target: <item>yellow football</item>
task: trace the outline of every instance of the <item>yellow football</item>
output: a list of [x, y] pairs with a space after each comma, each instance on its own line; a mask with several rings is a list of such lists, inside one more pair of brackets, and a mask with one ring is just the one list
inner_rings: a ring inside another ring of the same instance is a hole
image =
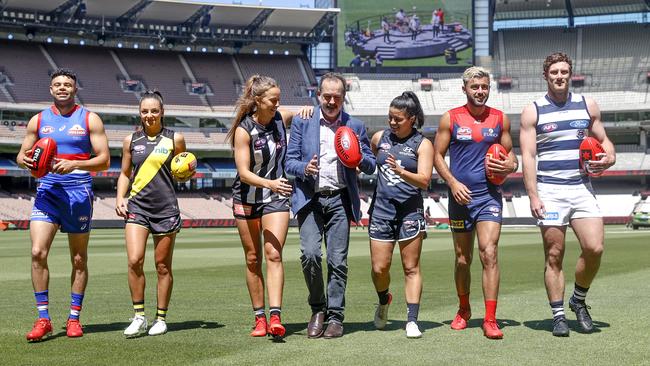
[[180, 181], [184, 181], [190, 178], [194, 174], [197, 164], [196, 158], [193, 153], [187, 152], [182, 152], [173, 157], [171, 164], [171, 173], [176, 179]]

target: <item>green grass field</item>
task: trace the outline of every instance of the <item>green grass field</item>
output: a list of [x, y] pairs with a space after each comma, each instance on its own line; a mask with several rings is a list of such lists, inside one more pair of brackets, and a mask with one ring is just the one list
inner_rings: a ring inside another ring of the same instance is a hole
[[[429, 12], [427, 17], [421, 18], [422, 24], [430, 24], [430, 12], [437, 8], [443, 8], [446, 13], [446, 20], [448, 24], [455, 20], [455, 14], [468, 15], [468, 21], [462, 20], [466, 27], [471, 28], [472, 20], [471, 15], [471, 0], [455, 0], [451, 1], [439, 0], [413, 0], [403, 3], [397, 3], [392, 0], [339, 0], [336, 5], [342, 10], [337, 19], [337, 63], [339, 67], [348, 67], [354, 55], [350, 47], [345, 47], [344, 41], [345, 25], [354, 23], [360, 19], [376, 16], [371, 23], [371, 29], [380, 29], [380, 14], [394, 15], [397, 9], [402, 8], [409, 14], [413, 12], [413, 6], [420, 12]], [[444, 56], [405, 60], [384, 60], [384, 67], [441, 66], [449, 66], [445, 61]], [[458, 52], [458, 66], [467, 65], [472, 62], [473, 48]], [[360, 25], [365, 29], [367, 22]]]
[[[261, 364], [283, 365], [338, 364], [368, 365], [393, 364], [417, 365], [421, 364], [490, 365], [610, 364], [625, 365], [650, 363], [647, 349], [650, 342], [648, 302], [650, 231], [633, 231], [620, 227], [608, 227], [605, 253], [600, 272], [587, 297], [598, 330], [592, 334], [578, 334], [573, 313], [567, 312], [572, 332], [569, 338], [554, 338], [549, 331], [551, 318], [543, 283], [543, 256], [539, 232], [535, 229], [505, 229], [500, 245], [501, 291], [497, 315], [505, 334], [503, 341], [484, 339], [480, 327], [483, 312], [478, 254], [473, 267], [472, 304], [475, 318], [468, 329], [458, 332], [448, 328], [457, 305], [453, 281], [453, 256], [449, 231], [431, 232], [424, 245], [422, 260], [424, 288], [420, 313], [420, 326], [424, 333], [422, 339], [406, 340], [403, 328], [406, 315], [403, 293], [403, 278], [397, 256], [394, 262], [392, 291], [395, 296], [389, 315], [391, 322], [385, 331], [375, 331], [372, 322], [376, 297], [371, 281], [367, 232], [353, 230], [350, 248], [345, 337], [332, 340], [306, 338], [306, 323], [310, 314], [306, 301], [307, 293], [300, 269], [298, 235], [292, 229], [285, 248], [286, 277], [283, 316], [289, 334], [283, 343], [275, 343], [269, 338], [253, 338], [248, 335], [252, 324], [251, 305], [245, 285], [243, 254], [236, 231], [221, 229], [185, 229], [179, 235], [174, 257], [175, 286], [168, 315], [169, 332], [165, 336], [124, 339], [122, 333], [132, 315], [126, 276], [126, 260], [122, 230], [96, 230], [92, 232], [89, 264], [90, 278], [82, 313], [85, 335], [79, 339], [68, 339], [63, 328], [68, 311], [70, 266], [65, 235], [58, 234], [50, 254], [50, 312], [55, 325], [55, 335], [44, 342], [29, 344], [24, 339], [36, 316], [30, 277], [30, 247], [28, 231], [0, 232], [0, 344], [2, 365], [56, 365], [60, 364], [117, 365], [190, 365]], [[149, 250], [146, 261], [148, 284], [146, 303], [149, 319], [155, 314], [155, 277], [152, 254]], [[571, 233], [566, 252], [567, 288], [572, 289], [572, 274], [577, 254], [577, 243]]]

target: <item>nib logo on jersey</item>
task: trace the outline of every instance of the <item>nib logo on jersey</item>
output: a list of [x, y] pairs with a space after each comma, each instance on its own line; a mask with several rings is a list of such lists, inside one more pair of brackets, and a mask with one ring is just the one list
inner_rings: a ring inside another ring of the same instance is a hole
[[67, 134], [71, 136], [85, 136], [87, 133], [86, 129], [85, 129], [78, 124], [74, 124], [68, 131]]

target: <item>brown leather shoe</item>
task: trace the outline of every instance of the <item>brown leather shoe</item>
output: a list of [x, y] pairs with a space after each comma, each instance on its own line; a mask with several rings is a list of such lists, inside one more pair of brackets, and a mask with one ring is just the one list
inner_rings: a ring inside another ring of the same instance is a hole
[[327, 339], [341, 337], [343, 334], [343, 326], [341, 323], [330, 321], [324, 333], [323, 332], [323, 337]]
[[308, 338], [320, 338], [323, 334], [323, 326], [325, 315], [323, 311], [313, 314], [308, 324], [307, 332]]

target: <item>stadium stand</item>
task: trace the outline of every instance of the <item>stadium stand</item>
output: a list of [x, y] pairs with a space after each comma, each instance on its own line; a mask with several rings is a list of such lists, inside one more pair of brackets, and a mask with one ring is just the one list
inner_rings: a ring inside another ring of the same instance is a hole
[[302, 61], [299, 57], [289, 56], [251, 55], [239, 55], [235, 57], [241, 69], [244, 79], [246, 79], [255, 74], [263, 74], [273, 77], [279, 85], [282, 91], [282, 103], [286, 105], [310, 105], [314, 103], [309, 96], [306, 89], [311, 83], [307, 74], [304, 69], [304, 65]]
[[204, 106], [201, 100], [198, 96], [189, 94], [182, 80], [188, 76], [179, 59], [180, 54], [167, 52], [153, 52], [149, 53], [136, 50], [130, 50], [123, 49], [115, 51], [131, 78], [139, 79], [136, 75], [141, 77], [144, 83], [148, 89], [157, 89], [162, 93], [166, 105], [183, 106]]
[[42, 102], [48, 102], [52, 99], [49, 93], [49, 81], [48, 74], [50, 70], [55, 69], [46, 60], [41, 51], [43, 45], [36, 45], [19, 42], [9, 42], [5, 40], [0, 40], [0, 65], [4, 68], [3, 72], [11, 78], [13, 85], [5, 86], [15, 101], [19, 103]]
[[119, 84], [118, 79], [121, 75], [120, 71], [111, 57], [108, 50], [100, 48], [50, 44], [46, 48], [58, 67], [64, 67], [73, 69], [77, 75], [81, 86], [78, 95], [83, 104], [103, 104], [132, 105], [137, 103], [137, 99], [133, 93], [127, 93], [123, 91]]
[[239, 93], [239, 89], [243, 83], [236, 70], [233, 57], [229, 55], [220, 55], [188, 54], [184, 56], [197, 79], [198, 80], [205, 80], [212, 90], [212, 95], [206, 95], [210, 105], [234, 105]]

